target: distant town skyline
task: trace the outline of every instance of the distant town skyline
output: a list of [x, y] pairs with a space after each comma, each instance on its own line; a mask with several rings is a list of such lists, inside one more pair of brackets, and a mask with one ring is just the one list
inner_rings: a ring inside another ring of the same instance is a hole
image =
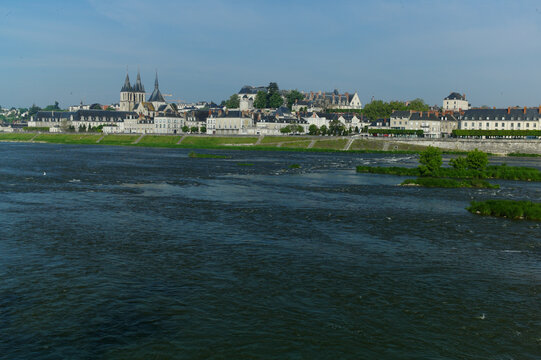
[[541, 102], [539, 59], [541, 55], [541, 5], [534, 1], [457, 1], [447, 2], [420, 0], [402, 1], [335, 1], [332, 6], [323, 1], [244, 1], [206, 0], [194, 2], [179, 1], [101, 0], [74, 1], [32, 0], [25, 1], [5, 0], [0, 4], [0, 67], [1, 71], [0, 106], [27, 107], [34, 103], [41, 107], [58, 101], [63, 108], [80, 103], [117, 103], [128, 65], [130, 78], [135, 79], [138, 68], [148, 95], [153, 87], [155, 70], [158, 70], [161, 92], [174, 95], [165, 100], [204, 101], [221, 102], [245, 85], [264, 85], [276, 81], [281, 88], [308, 91], [357, 91], [363, 105], [373, 98], [387, 101], [423, 98], [428, 104], [439, 105], [450, 92], [464, 93], [473, 106], [539, 106]]

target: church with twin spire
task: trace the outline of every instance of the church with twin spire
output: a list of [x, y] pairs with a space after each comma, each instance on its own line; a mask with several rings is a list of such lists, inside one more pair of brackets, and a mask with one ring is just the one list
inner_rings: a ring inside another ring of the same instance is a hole
[[149, 111], [153, 112], [161, 108], [167, 104], [159, 89], [158, 75], [156, 71], [155, 85], [154, 89], [148, 100], [145, 100], [146, 94], [144, 86], [142, 85], [140, 73], [138, 70], [137, 79], [134, 85], [131, 85], [128, 72], [126, 75], [125, 81], [120, 92], [120, 111], [135, 111], [139, 113]]

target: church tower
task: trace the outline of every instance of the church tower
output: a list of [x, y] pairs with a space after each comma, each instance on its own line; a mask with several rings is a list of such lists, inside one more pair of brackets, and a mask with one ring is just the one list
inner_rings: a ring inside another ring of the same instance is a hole
[[138, 70], [137, 78], [136, 83], [133, 88], [134, 95], [135, 99], [135, 104], [138, 104], [146, 101], [145, 100], [146, 95], [144, 87], [142, 84], [140, 75], [140, 71]]
[[130, 82], [128, 72], [126, 75], [125, 82], [120, 92], [120, 111], [133, 111], [133, 110], [135, 106], [135, 95], [134, 90], [131, 85]]

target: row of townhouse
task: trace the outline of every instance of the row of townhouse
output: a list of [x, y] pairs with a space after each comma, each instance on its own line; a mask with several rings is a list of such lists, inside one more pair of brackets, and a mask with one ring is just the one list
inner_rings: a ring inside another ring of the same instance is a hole
[[390, 129], [409, 130], [423, 130], [424, 135], [425, 137], [434, 138], [447, 137], [451, 136], [453, 130], [457, 129], [459, 121], [455, 115], [459, 114], [451, 111], [446, 111], [442, 113], [430, 111], [426, 112], [406, 111], [395, 111], [391, 114], [390, 121]]
[[78, 110], [73, 112], [67, 111], [40, 111], [33, 115], [28, 123], [28, 127], [46, 127], [60, 131], [72, 126], [77, 130], [81, 127], [90, 128], [101, 126], [111, 125], [116, 126], [124, 123], [125, 120], [138, 118], [136, 112], [95, 110]]
[[51, 131], [65, 131], [70, 126], [77, 132], [83, 127], [87, 129], [102, 126], [104, 133], [172, 134], [182, 134], [187, 126], [190, 130], [195, 127], [201, 131], [205, 127], [207, 134], [226, 135], [279, 135], [284, 127], [292, 125], [302, 126], [304, 134], [308, 132], [311, 125], [316, 125], [319, 129], [323, 126], [330, 127], [332, 123], [337, 121], [343, 124], [346, 129], [359, 130], [371, 124], [356, 114], [315, 113], [292, 114], [286, 106], [271, 112], [230, 111], [226, 110], [193, 111], [181, 113], [171, 111], [156, 113], [154, 117], [147, 117], [135, 112], [130, 112], [95, 110], [78, 110], [74, 112], [38, 112], [29, 123], [29, 127], [49, 127]]
[[537, 130], [541, 129], [541, 106], [537, 108], [520, 108], [494, 109], [472, 109], [467, 111], [460, 115], [459, 129], [470, 130]]
[[441, 113], [433, 111], [426, 112], [404, 111], [394, 111], [391, 116], [390, 121], [390, 129], [415, 130], [423, 130], [425, 137], [436, 138], [451, 136], [454, 129], [473, 130], [537, 130], [541, 129], [541, 107], [537, 108], [510, 108], [504, 109], [476, 108], [458, 112], [446, 111]]

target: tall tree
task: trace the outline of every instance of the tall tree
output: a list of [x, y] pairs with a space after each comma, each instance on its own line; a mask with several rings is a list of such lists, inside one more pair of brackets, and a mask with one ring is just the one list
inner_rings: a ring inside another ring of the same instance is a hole
[[304, 98], [303, 94], [301, 93], [297, 90], [293, 90], [289, 92], [286, 97], [287, 101], [287, 106], [291, 109], [293, 104], [298, 100], [303, 100]]
[[423, 99], [417, 98], [410, 102], [408, 106], [408, 110], [421, 111], [426, 111], [430, 110], [430, 109], [429, 105], [426, 104]]
[[269, 97], [269, 101], [268, 106], [271, 108], [277, 108], [283, 105], [283, 101], [284, 103], [282, 96], [277, 92], [275, 92]]
[[267, 89], [269, 96], [271, 96], [275, 93], [279, 92], [279, 88], [277, 83], [275, 82], [270, 82], [267, 88]]
[[267, 94], [266, 92], [261, 90], [257, 92], [254, 102], [254, 107], [260, 109], [266, 108], [267, 106]]
[[238, 94], [233, 94], [226, 102], [226, 107], [230, 109], [236, 109], [240, 107], [240, 98]]

